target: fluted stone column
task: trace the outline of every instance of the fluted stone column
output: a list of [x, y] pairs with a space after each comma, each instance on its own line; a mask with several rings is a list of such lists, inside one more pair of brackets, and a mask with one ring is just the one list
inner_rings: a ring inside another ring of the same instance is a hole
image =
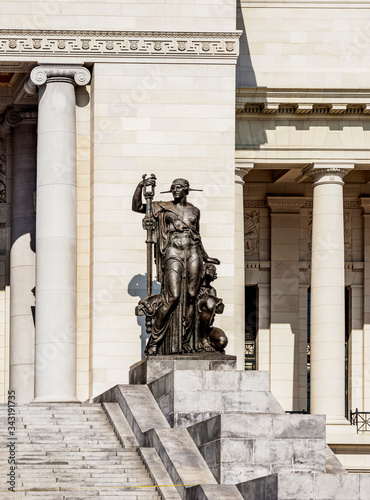
[[34, 399], [34, 377], [35, 331], [33, 310], [35, 302], [33, 290], [35, 286], [35, 223], [34, 194], [36, 187], [36, 151], [37, 137], [36, 132], [37, 112], [11, 109], [5, 115], [5, 124], [13, 129], [12, 199], [10, 269], [10, 364], [9, 385], [11, 390], [15, 390], [18, 404], [26, 404]]
[[244, 369], [245, 332], [245, 293], [244, 238], [244, 199], [243, 194], [244, 176], [253, 168], [254, 164], [236, 164], [235, 169], [235, 260], [234, 309], [234, 352], [238, 357], [238, 369]]
[[353, 168], [353, 164], [330, 164], [316, 163], [306, 172], [314, 179], [313, 204], [312, 240], [311, 287], [311, 380], [310, 384], [311, 398], [311, 414], [325, 414], [327, 418], [327, 423], [338, 424], [346, 423], [345, 414], [345, 294], [344, 249], [343, 192], [343, 177]]
[[90, 72], [83, 66], [43, 65], [32, 69], [29, 85], [32, 89], [32, 84], [40, 86], [39, 99], [37, 172], [36, 257], [36, 314], [35, 401], [76, 401], [76, 311], [77, 277], [76, 247], [77, 241], [76, 174], [76, 130], [75, 85], [86, 85], [90, 79]]

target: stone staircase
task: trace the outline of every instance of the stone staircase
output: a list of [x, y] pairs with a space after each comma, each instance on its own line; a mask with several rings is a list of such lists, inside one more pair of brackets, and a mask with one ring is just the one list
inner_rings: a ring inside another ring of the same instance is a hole
[[87, 404], [30, 404], [16, 407], [16, 493], [9, 492], [7, 482], [10, 465], [8, 463], [8, 445], [7, 405], [0, 405], [0, 472], [1, 476], [0, 495], [1, 500], [28, 498], [39, 498], [45, 500], [86, 500], [90, 499], [129, 500], [156, 500], [160, 498], [138, 452], [138, 447], [132, 446], [123, 448], [114, 431], [101, 405]]

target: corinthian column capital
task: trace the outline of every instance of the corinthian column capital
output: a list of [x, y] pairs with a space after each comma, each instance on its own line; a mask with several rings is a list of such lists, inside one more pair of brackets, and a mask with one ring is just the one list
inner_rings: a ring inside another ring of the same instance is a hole
[[74, 84], [80, 86], [88, 85], [91, 75], [87, 68], [81, 65], [75, 65], [71, 64], [67, 65], [63, 64], [43, 64], [35, 67], [31, 72], [30, 77], [26, 82], [24, 87], [27, 93], [32, 94], [36, 92], [38, 86], [45, 84], [49, 80], [55, 81], [60, 80], [64, 81], [69, 80]]

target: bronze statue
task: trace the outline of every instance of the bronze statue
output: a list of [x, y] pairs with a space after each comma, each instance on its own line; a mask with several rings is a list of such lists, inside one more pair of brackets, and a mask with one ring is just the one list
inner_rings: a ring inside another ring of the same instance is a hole
[[196, 335], [198, 342], [196, 342], [198, 351], [204, 351], [208, 352], [217, 351], [223, 352], [227, 344], [227, 338], [223, 331], [218, 328], [212, 326], [216, 314], [222, 314], [224, 310], [223, 300], [217, 296], [216, 290], [210, 285], [217, 277], [217, 272], [215, 264], [204, 264], [202, 275], [202, 280], [197, 298], [197, 305], [196, 316], [197, 322]]
[[[143, 176], [143, 180], [139, 183], [133, 195], [132, 208], [135, 212], [146, 214], [142, 225], [147, 231], [148, 262], [147, 266], [148, 297], [139, 302], [138, 312], [146, 315], [146, 327], [150, 337], [146, 350], [146, 355], [191, 353], [199, 349], [209, 351], [216, 350], [207, 339], [215, 312], [220, 312], [222, 307], [217, 311], [216, 301], [220, 305], [215, 293], [211, 294], [210, 280], [204, 282], [203, 294], [208, 293], [214, 296], [207, 302], [214, 301], [213, 313], [204, 304], [196, 308], [197, 297], [202, 302], [201, 281], [210, 273], [204, 272], [204, 264], [221, 264], [218, 259], [209, 257], [203, 246], [199, 232], [200, 210], [186, 200], [191, 189], [187, 180], [180, 178], [173, 180], [170, 190], [173, 196], [173, 201], [153, 201], [156, 179], [153, 173], [150, 177]], [[161, 294], [151, 295], [152, 261], [151, 249], [153, 242], [157, 272], [157, 279], [161, 286]], [[207, 335], [200, 333], [200, 343], [197, 344], [195, 332], [196, 317], [200, 307], [199, 332], [208, 321]], [[147, 203], [143, 203], [143, 195]]]

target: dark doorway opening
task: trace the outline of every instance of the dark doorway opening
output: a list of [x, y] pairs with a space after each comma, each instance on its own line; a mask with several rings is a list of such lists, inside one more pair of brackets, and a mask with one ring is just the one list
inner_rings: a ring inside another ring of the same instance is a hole
[[258, 325], [258, 287], [254, 285], [245, 287], [245, 370], [256, 370], [256, 340]]

